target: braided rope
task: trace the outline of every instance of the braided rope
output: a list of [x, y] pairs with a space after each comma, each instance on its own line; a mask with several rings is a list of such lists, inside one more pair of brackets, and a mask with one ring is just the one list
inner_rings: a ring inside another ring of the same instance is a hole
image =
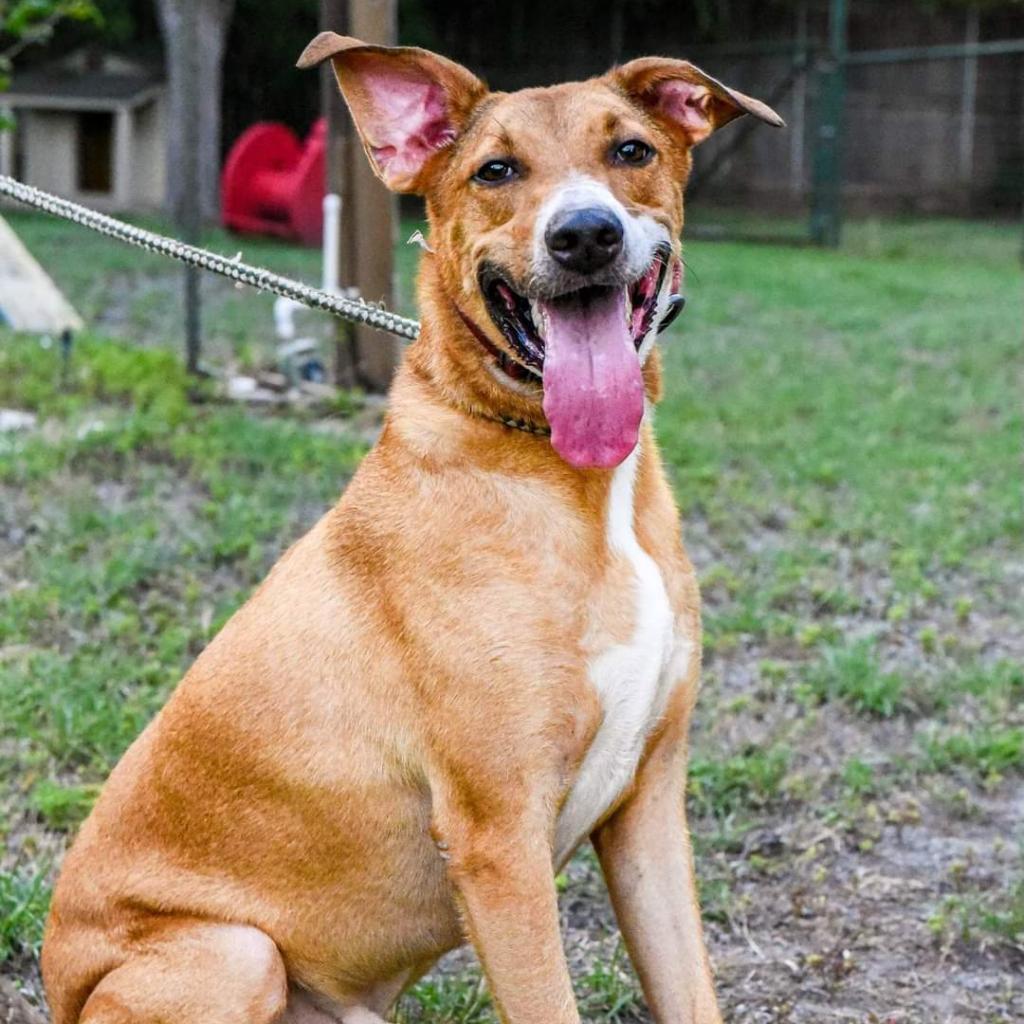
[[0, 174], [0, 193], [22, 203], [124, 242], [228, 278], [240, 284], [295, 300], [309, 307], [327, 312], [354, 323], [363, 324], [412, 341], [420, 334], [418, 321], [401, 316], [362, 299], [333, 294], [240, 261], [240, 257], [229, 258], [129, 224]]

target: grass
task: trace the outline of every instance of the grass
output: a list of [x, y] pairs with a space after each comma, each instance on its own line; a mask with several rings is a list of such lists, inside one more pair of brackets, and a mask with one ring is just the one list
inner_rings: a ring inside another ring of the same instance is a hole
[[479, 971], [472, 970], [456, 974], [447, 974], [420, 982], [402, 999], [396, 1020], [398, 1024], [418, 1024], [423, 1021], [430, 1021], [439, 1024], [483, 1024], [494, 1020], [493, 1010]]
[[[0, 752], [0, 764], [12, 759], [24, 786], [39, 773], [73, 773], [76, 782], [97, 783], [164, 698], [185, 667], [277, 557], [283, 538], [296, 532], [339, 493], [366, 447], [350, 436], [322, 432], [288, 419], [254, 418], [235, 408], [189, 403], [187, 381], [170, 355], [86, 338], [77, 348], [70, 394], [63, 394], [56, 371], [40, 367], [51, 355], [32, 339], [3, 339], [5, 402], [12, 401], [11, 382], [25, 382], [29, 405], [52, 418], [50, 432], [0, 438], [0, 482], [9, 526], [22, 536], [13, 576], [0, 594], [0, 738], [20, 743], [14, 756]], [[75, 822], [82, 792], [34, 789], [36, 811], [55, 825]]]
[[43, 920], [48, 906], [50, 892], [45, 868], [30, 870], [0, 871], [0, 964], [13, 955], [37, 954], [42, 941]]
[[[396, 1018], [397, 1024], [418, 1024], [424, 1020], [441, 1024], [490, 1024], [497, 1018], [478, 967], [474, 964], [457, 972], [430, 977], [416, 984], [401, 1000]], [[618, 941], [607, 958], [599, 958], [590, 970], [574, 979], [577, 1002], [583, 1019], [608, 1024], [623, 1024], [643, 1020], [640, 994], [623, 945]]]
[[[859, 236], [838, 254], [732, 245], [690, 247], [689, 302], [677, 340], [669, 345], [667, 362], [673, 385], [659, 411], [660, 435], [676, 477], [684, 510], [703, 511], [730, 540], [743, 532], [737, 508], [763, 519], [783, 519], [811, 541], [828, 539], [858, 546], [878, 541], [898, 589], [927, 594], [927, 573], [937, 566], [986, 559], [991, 544], [1019, 544], [1024, 528], [1016, 464], [1024, 421], [1016, 376], [1021, 366], [1019, 236], [1011, 230], [961, 228], [949, 222], [942, 242], [935, 225], [886, 228], [886, 242], [875, 249]], [[815, 550], [789, 551], [788, 557], [811, 568]], [[961, 231], [971, 242], [971, 258], [963, 258]]]
[[43, 778], [32, 789], [28, 803], [47, 827], [57, 830], [69, 830], [80, 824], [87, 816], [99, 794], [100, 788], [99, 784], [62, 784], [51, 779]]
[[623, 945], [620, 939], [609, 959], [598, 959], [591, 970], [580, 978], [576, 985], [576, 994], [582, 1019], [610, 1024], [643, 1019], [639, 992]]
[[935, 938], [946, 944], [953, 942], [970, 944], [980, 937], [985, 942], [990, 942], [993, 938], [1005, 940], [1019, 948], [1024, 944], [1024, 859], [1012, 883], [994, 891], [972, 888], [948, 896], [929, 918], [928, 924]]
[[989, 780], [997, 780], [1010, 771], [1024, 771], [1024, 728], [1004, 728], [997, 725], [987, 725], [972, 731], [958, 731], [945, 735], [929, 735], [924, 738], [922, 744], [927, 767], [933, 771], [944, 772], [955, 768], [962, 769]]
[[880, 667], [871, 642], [862, 640], [848, 646], [826, 649], [819, 660], [812, 664], [807, 674], [806, 684], [809, 692], [819, 699], [840, 699], [846, 701], [856, 711], [881, 717], [890, 717], [905, 704], [906, 681], [897, 673], [883, 671]]
[[689, 768], [689, 787], [691, 804], [701, 813], [726, 817], [751, 808], [763, 808], [780, 797], [790, 761], [790, 751], [783, 745], [768, 748], [752, 747], [728, 757], [697, 757], [691, 760]]
[[[708, 691], [701, 703], [690, 772], [691, 808], [699, 829], [741, 829], [797, 813], [823, 793], [850, 813], [892, 794], [891, 765], [900, 759], [902, 778], [934, 777], [985, 791], [1024, 774], [1024, 669], [997, 641], [1024, 613], [1024, 596], [1014, 584], [1024, 533], [1020, 480], [1022, 348], [1017, 228], [946, 221], [853, 224], [838, 253], [724, 242], [688, 244], [688, 310], [665, 340], [666, 396], [655, 419], [665, 458], [704, 579]], [[216, 404], [182, 373], [177, 354], [177, 276], [162, 261], [24, 213], [9, 219], [91, 324], [64, 368], [58, 351], [33, 339], [0, 335], [0, 406], [35, 411], [39, 430], [0, 436], [0, 831], [8, 841], [0, 866], [0, 959], [24, 969], [38, 945], [55, 850], [84, 817], [106, 773], [196, 655], [289, 543], [338, 495], [366, 448], [353, 434], [299, 417], [256, 415]], [[270, 299], [206, 283], [207, 359], [220, 364], [256, 365], [272, 348]], [[492, 1013], [477, 974], [430, 976], [403, 1003], [403, 1020], [478, 1022]], [[583, 976], [578, 994], [588, 1020], [627, 1021], [638, 1015], [635, 984], [613, 958]], [[809, 733], [839, 721], [858, 723], [890, 749], [839, 751], [831, 763], [811, 762], [804, 751]], [[245, 258], [315, 282], [317, 254], [269, 242], [244, 241]], [[1018, 935], [1020, 892], [1011, 901], [965, 909], [973, 934]], [[732, 920], [732, 881], [725, 870], [707, 883], [709, 920]], [[406, 309], [414, 249], [399, 248]], [[207, 241], [233, 253], [241, 243], [215, 231]]]

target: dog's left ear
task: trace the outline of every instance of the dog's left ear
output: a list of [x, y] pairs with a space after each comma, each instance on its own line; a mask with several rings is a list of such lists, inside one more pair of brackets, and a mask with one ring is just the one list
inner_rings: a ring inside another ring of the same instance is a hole
[[413, 47], [389, 47], [367, 44], [354, 38], [323, 31], [305, 48], [297, 63], [298, 68], [310, 68], [329, 58], [374, 171], [390, 189], [399, 192], [423, 193], [438, 155], [456, 138], [476, 104], [487, 92], [487, 86], [463, 66], [424, 49]]
[[612, 84], [655, 115], [665, 119], [673, 129], [681, 133], [687, 145], [694, 146], [705, 140], [714, 130], [747, 113], [777, 128], [786, 124], [777, 113], [761, 101], [729, 88], [687, 61], [667, 58], [648, 57], [634, 60], [611, 71], [607, 76]]

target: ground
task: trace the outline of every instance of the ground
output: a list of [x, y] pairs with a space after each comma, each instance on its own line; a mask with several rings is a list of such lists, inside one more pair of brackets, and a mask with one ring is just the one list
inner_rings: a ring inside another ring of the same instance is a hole
[[[690, 807], [709, 942], [726, 1017], [730, 1022], [1010, 1022], [1024, 1018], [1024, 505], [1019, 228], [950, 221], [853, 224], [841, 252], [698, 240], [687, 246], [689, 308], [666, 339], [667, 393], [656, 420], [705, 600], [705, 680], [693, 736]], [[0, 933], [0, 971], [32, 1001], [39, 998], [36, 958], [49, 890], [63, 851], [110, 767], [197, 653], [280, 553], [338, 494], [372, 437], [365, 411], [352, 419], [346, 402], [332, 416], [258, 415], [211, 401], [184, 378], [175, 352], [177, 275], [161, 262], [34, 216], [11, 221], [94, 326], [63, 373], [58, 351], [35, 340], [0, 336], [0, 407], [35, 411], [37, 429], [0, 434]], [[584, 1016], [589, 1022], [649, 1019], [618, 940], [593, 856], [583, 851], [560, 879], [567, 946]], [[208, 281], [209, 362], [257, 365], [270, 351], [270, 301]], [[400, 1011], [405, 1021], [486, 1021], [492, 1013], [470, 956], [456, 954], [406, 998]], [[221, 249], [315, 280], [317, 260], [307, 252], [213, 237]], [[416, 252], [401, 249], [406, 279]]]

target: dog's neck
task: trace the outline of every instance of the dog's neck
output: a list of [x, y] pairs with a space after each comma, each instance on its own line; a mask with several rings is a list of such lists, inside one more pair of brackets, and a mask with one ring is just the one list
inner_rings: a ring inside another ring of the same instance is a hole
[[[572, 522], [605, 534], [615, 482], [621, 472], [629, 474], [634, 503], [647, 502], [659, 459], [650, 421], [642, 422], [632, 467], [624, 463], [615, 469], [579, 469], [566, 462], [552, 447], [550, 438], [505, 427], [452, 401], [449, 384], [440, 385], [435, 375], [423, 371], [431, 362], [420, 349], [431, 344], [430, 329], [424, 320], [424, 334], [408, 351], [395, 377], [386, 423], [375, 453], [389, 465], [391, 471], [414, 487], [427, 483], [434, 493], [444, 493], [442, 483], [447, 477], [449, 488], [470, 489], [479, 486], [498, 500], [508, 501], [529, 496], [532, 501], [540, 492], [554, 498], [569, 514]], [[507, 520], [510, 531], [519, 520], [514, 515]]]

